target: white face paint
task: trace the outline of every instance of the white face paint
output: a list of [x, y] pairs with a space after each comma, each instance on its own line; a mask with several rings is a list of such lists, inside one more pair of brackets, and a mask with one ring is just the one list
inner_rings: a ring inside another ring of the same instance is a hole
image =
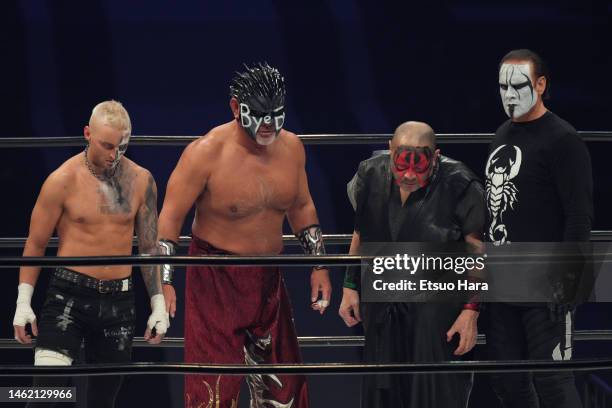
[[533, 88], [529, 64], [502, 64], [499, 73], [499, 79], [500, 93], [504, 109], [507, 115], [511, 118], [519, 118], [529, 112], [537, 102], [538, 95]]
[[127, 150], [129, 142], [130, 136], [131, 135], [125, 135], [127, 136], [123, 136], [121, 141], [117, 148], [117, 153], [114, 161], [113, 162], [112, 167], [114, 170], [119, 163], [121, 159]]

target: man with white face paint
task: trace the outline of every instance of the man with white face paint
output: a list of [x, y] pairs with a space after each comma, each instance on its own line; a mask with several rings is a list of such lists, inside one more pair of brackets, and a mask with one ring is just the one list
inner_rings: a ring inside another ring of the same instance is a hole
[[[512, 242], [577, 242], [589, 240], [593, 214], [591, 161], [588, 150], [573, 127], [546, 108], [543, 101], [549, 95], [550, 77], [542, 59], [532, 51], [523, 49], [509, 52], [501, 61], [499, 72], [500, 95], [504, 110], [510, 119], [500, 126], [490, 147], [485, 170], [486, 197], [489, 217], [484, 239], [498, 246]], [[568, 283], [579, 280], [575, 275], [568, 282], [561, 279], [562, 274], [576, 275], [577, 271], [558, 266], [552, 278], [560, 285], [554, 287], [554, 303], [492, 303], [487, 306], [487, 348], [493, 360], [549, 359], [566, 360], [571, 359], [574, 304], [576, 286]], [[491, 382], [504, 407], [537, 407], [574, 408], [582, 406], [571, 373], [525, 373], [491, 374]]]
[[[316, 255], [325, 253], [315, 207], [309, 191], [305, 165], [305, 151], [299, 137], [283, 128], [285, 91], [284, 80], [278, 70], [266, 64], [257, 64], [237, 74], [230, 84], [230, 106], [234, 120], [215, 128], [186, 148], [169, 180], [160, 219], [159, 237], [165, 246], [165, 253], [173, 254], [186, 215], [195, 204], [195, 218], [192, 224], [193, 239], [189, 251], [190, 255], [246, 255], [255, 254], [275, 255], [281, 252], [283, 223], [286, 217], [306, 253]], [[185, 361], [196, 363], [296, 363], [301, 361], [289, 300], [279, 267], [200, 266], [187, 268], [185, 299]], [[308, 395], [304, 376], [251, 375], [247, 377], [253, 407], [308, 407]], [[238, 376], [203, 375], [185, 377], [185, 406], [190, 407], [209, 405], [228, 408], [237, 406], [241, 380]], [[320, 266], [313, 269], [310, 276], [311, 308], [322, 314], [329, 304], [331, 289], [327, 268]], [[170, 314], [174, 315], [176, 294], [171, 284], [172, 270], [170, 266], [165, 268], [163, 290], [167, 296]]]
[[[23, 252], [23, 256], [43, 256], [51, 235], [56, 229], [59, 239], [58, 256], [116, 256], [132, 254], [133, 236], [137, 233], [140, 254], [157, 255], [157, 195], [155, 181], [149, 172], [124, 156], [131, 132], [131, 125], [127, 110], [117, 101], [105, 101], [94, 107], [89, 123], [83, 130], [87, 144], [84, 151], [69, 159], [50, 175], [43, 185], [32, 213], [28, 239]], [[32, 296], [41, 268], [37, 267], [20, 267], [17, 305], [13, 323], [16, 340], [23, 344], [32, 343], [31, 335], [26, 334], [26, 325], [31, 324], [32, 335], [36, 336], [35, 365], [71, 365], [79, 356], [82, 342], [85, 342], [86, 363], [122, 363], [131, 361], [131, 350], [135, 327], [134, 294], [132, 290], [131, 266], [76, 266], [68, 268], [61, 267], [53, 272], [39, 321], [30, 306]], [[156, 344], [161, 341], [169, 325], [161, 288], [160, 267], [145, 266], [140, 269], [149, 294], [152, 310], [144, 336], [149, 343]], [[112, 407], [121, 383], [121, 376], [102, 376], [89, 379], [87, 407]], [[62, 377], [35, 379], [35, 386], [66, 386]]]
[[530, 111], [535, 106], [538, 101], [538, 93], [534, 91], [531, 76], [531, 68], [529, 64], [519, 64], [503, 63], [500, 68], [499, 75], [499, 80], [500, 92], [504, 109], [507, 115], [512, 119], [518, 120]]

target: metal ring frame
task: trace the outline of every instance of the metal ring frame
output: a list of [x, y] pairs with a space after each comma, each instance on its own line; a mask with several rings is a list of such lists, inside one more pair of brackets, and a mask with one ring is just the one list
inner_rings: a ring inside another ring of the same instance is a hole
[[[201, 374], [236, 375], [259, 374], [303, 374], [314, 375], [351, 374], [355, 375], [374, 374], [427, 373], [511, 372], [532, 371], [595, 371], [612, 369], [612, 360], [590, 360], [558, 361], [522, 361], [486, 362], [478, 361], [433, 363], [363, 364], [342, 363], [320, 364], [274, 364], [254, 366], [213, 364], [158, 363], [107, 364], [82, 366], [50, 367], [15, 365], [0, 365], [0, 376], [70, 376], [81, 375], [88, 376], [130, 374]], [[113, 264], [125, 264], [127, 260], [137, 260], [136, 264], [158, 264], [170, 262], [181, 264], [235, 264], [238, 259], [251, 265], [255, 259], [267, 264], [282, 265], [327, 264], [339, 262], [343, 264], [359, 264], [361, 256], [286, 256], [243, 257], [227, 256], [203, 257], [170, 257], [166, 256], [146, 257], [50, 257], [12, 258], [10, 264], [20, 264], [65, 265], [72, 262], [65, 262], [70, 259], [82, 265], [107, 264], [111, 261], [121, 261]], [[363, 344], [363, 337], [358, 336], [344, 337], [325, 337], [302, 338], [301, 346], [358, 346]], [[586, 331], [577, 336], [581, 340], [612, 340], [612, 331]], [[0, 348], [28, 348], [32, 345], [23, 345], [9, 344], [10, 339], [1, 339]], [[181, 347], [184, 343], [182, 338], [172, 338], [165, 347]], [[482, 344], [486, 339], [480, 335], [477, 343]], [[286, 258], [293, 258], [296, 262], [287, 262]], [[1, 263], [10, 258], [3, 258]], [[144, 340], [138, 339], [141, 344]]]
[[[317, 375], [350, 374], [449, 373], [547, 371], [591, 371], [612, 369], [612, 360], [590, 360], [558, 361], [516, 361], [494, 362], [469, 361], [463, 362], [380, 364], [348, 364], [344, 363], [246, 366], [242, 365], [217, 365], [158, 363], [105, 364], [84, 366], [50, 367], [11, 365], [0, 366], [0, 376], [82, 376], [129, 374], [208, 374], [231, 375], [262, 374], [300, 374]], [[157, 264], [171, 261], [178, 265], [195, 264], [217, 265], [228, 264], [227, 256], [208, 256], [204, 257], [80, 257], [59, 259], [51, 257], [7, 257], [1, 260], [0, 268], [24, 265], [51, 266], [65, 265], [70, 261], [83, 264]], [[306, 264], [359, 265], [362, 257], [352, 256], [298, 256], [286, 255], [269, 257], [231, 257], [231, 264], [267, 265], [271, 260], [273, 265], [302, 265]], [[383, 144], [393, 135], [389, 134], [323, 134], [300, 136], [304, 144]], [[82, 137], [37, 137], [33, 138], [0, 138], [0, 148], [59, 147], [83, 146]], [[339, 346], [363, 346], [363, 336], [300, 337], [300, 345], [304, 347]], [[182, 146], [194, 140], [199, 136], [132, 136], [131, 145], [152, 146]], [[437, 134], [439, 143], [489, 143], [494, 135], [490, 133]], [[576, 340], [612, 340], [612, 331], [580, 331], [575, 334]], [[579, 132], [583, 140], [595, 142], [612, 141], [612, 132]], [[16, 248], [24, 245], [26, 238], [0, 238], [0, 248]], [[327, 243], [344, 245], [349, 243], [351, 236], [346, 234], [327, 235]], [[593, 231], [591, 241], [612, 241], [612, 231]], [[12, 339], [0, 339], [0, 348], [27, 348], [32, 346], [16, 344]], [[170, 338], [160, 347], [183, 347], [183, 338]], [[284, 235], [284, 241], [291, 245], [297, 245], [294, 237]], [[148, 346], [141, 337], [134, 340], [137, 347]], [[180, 237], [180, 245], [185, 246], [190, 237]], [[478, 343], [483, 345], [485, 338], [479, 334]], [[52, 240], [51, 245], [57, 245], [57, 240]]]
[[[308, 134], [310, 135], [298, 135], [304, 144], [313, 145], [359, 144], [386, 144], [393, 134]], [[20, 137], [0, 138], [0, 148], [45, 147], [60, 147], [83, 146], [83, 136], [70, 136], [68, 137]], [[144, 136], [131, 136], [130, 145], [149, 146], [184, 146], [201, 136]], [[489, 143], [494, 137], [494, 133], [449, 133], [436, 135], [438, 143], [460, 144]], [[612, 141], [612, 131], [580, 131], [579, 134], [584, 141], [595, 142], [603, 142]]]
[[251, 374], [320, 375], [339, 375], [392, 374], [459, 373], [536, 372], [583, 371], [590, 372], [612, 369], [612, 359], [590, 359], [588, 360], [542, 361], [506, 361], [500, 362], [478, 361], [463, 361], [439, 363], [409, 363], [375, 364], [336, 363], [320, 364], [264, 364], [253, 366], [230, 364], [197, 364], [187, 363], [145, 362], [126, 364], [108, 364], [61, 366], [40, 366], [0, 365], [0, 377], [30, 377], [39, 375], [50, 376], [93, 376], [116, 375], [170, 374], [179, 375], [188, 374], [245, 375]]
[[[352, 234], [323, 234], [323, 239], [326, 245], [350, 245]], [[27, 238], [23, 237], [0, 237], [0, 248], [22, 248], [25, 244]], [[608, 241], [612, 241], [612, 231], [602, 230], [600, 231], [592, 231], [590, 239], [593, 242]], [[283, 235], [283, 242], [285, 246], [299, 246], [300, 244], [298, 239], [292, 235]], [[179, 247], [189, 247], [191, 240], [191, 236], [180, 236], [178, 241]], [[57, 237], [52, 237], [48, 243], [48, 247], [57, 247], [58, 243]], [[137, 247], [137, 240], [135, 236], [133, 242], [133, 246]]]
[[[304, 336], [298, 338], [299, 346], [303, 348], [349, 347], [363, 347], [365, 343], [365, 336]], [[162, 343], [155, 345], [150, 344], [145, 341], [143, 337], [135, 337], [133, 341], [133, 346], [137, 348], [184, 348], [184, 338], [180, 337], [165, 337]], [[573, 337], [574, 341], [608, 341], [612, 340], [612, 330], [583, 330], [574, 332]], [[32, 344], [21, 344], [16, 342], [12, 339], [0, 339], [0, 349], [27, 349], [35, 347], [35, 338]], [[486, 344], [486, 336], [480, 333], [477, 338], [477, 344], [482, 345]]]

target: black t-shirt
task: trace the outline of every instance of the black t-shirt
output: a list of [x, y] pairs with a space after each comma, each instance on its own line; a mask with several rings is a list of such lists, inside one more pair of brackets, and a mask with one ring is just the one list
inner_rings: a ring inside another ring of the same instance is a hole
[[486, 240], [498, 243], [513, 242], [540, 242], [585, 241], [589, 239], [593, 216], [592, 193], [592, 173], [590, 156], [584, 143], [571, 125], [550, 111], [539, 118], [527, 123], [506, 122], [500, 126], [490, 147], [485, 170], [485, 182], [488, 213], [488, 226], [485, 232]]

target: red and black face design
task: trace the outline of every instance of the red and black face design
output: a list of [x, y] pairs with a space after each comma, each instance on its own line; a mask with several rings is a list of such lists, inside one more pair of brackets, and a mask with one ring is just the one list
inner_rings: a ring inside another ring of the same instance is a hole
[[430, 147], [399, 146], [395, 150], [393, 156], [393, 161], [392, 172], [397, 185], [403, 187], [413, 190], [426, 186], [429, 181], [430, 172], [433, 162], [434, 154]]

